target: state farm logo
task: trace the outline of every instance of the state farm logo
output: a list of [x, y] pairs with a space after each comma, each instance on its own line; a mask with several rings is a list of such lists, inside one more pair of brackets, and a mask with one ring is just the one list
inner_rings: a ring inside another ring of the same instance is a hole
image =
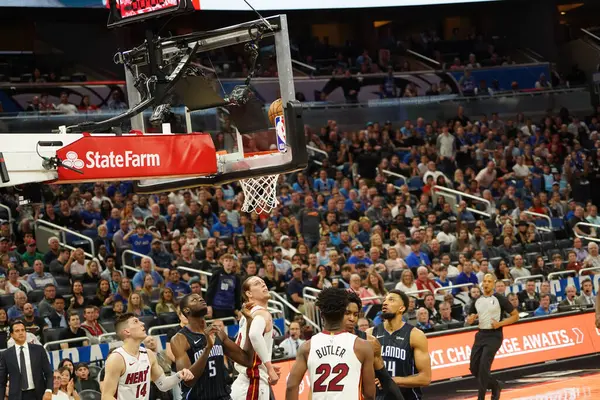
[[77, 169], [81, 169], [84, 167], [84, 163], [79, 157], [77, 153], [73, 151], [69, 151], [66, 155], [66, 160], [63, 160], [62, 164], [65, 166]]
[[135, 168], [160, 167], [160, 154], [139, 153], [139, 154], [132, 151], [126, 151], [121, 154], [112, 152], [105, 154], [95, 151], [89, 151], [85, 153], [85, 161], [79, 158], [78, 152], [73, 151], [66, 152], [66, 160], [63, 160], [63, 165], [77, 169], [90, 168], [97, 168], [101, 169], [110, 168]]

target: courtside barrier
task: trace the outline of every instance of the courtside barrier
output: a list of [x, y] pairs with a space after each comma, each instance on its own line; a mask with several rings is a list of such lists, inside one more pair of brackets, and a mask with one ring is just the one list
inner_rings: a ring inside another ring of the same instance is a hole
[[[504, 342], [494, 361], [493, 370], [501, 370], [569, 358], [600, 353], [600, 332], [595, 327], [595, 312], [575, 312], [527, 320], [504, 328]], [[428, 344], [432, 367], [432, 382], [458, 378], [470, 375], [469, 360], [476, 329], [466, 330], [462, 329], [453, 333], [437, 333], [428, 335]], [[287, 360], [276, 363], [281, 369], [281, 379], [273, 389], [276, 400], [285, 400], [286, 382], [294, 360]], [[307, 400], [310, 384], [306, 375], [300, 387], [300, 400]]]

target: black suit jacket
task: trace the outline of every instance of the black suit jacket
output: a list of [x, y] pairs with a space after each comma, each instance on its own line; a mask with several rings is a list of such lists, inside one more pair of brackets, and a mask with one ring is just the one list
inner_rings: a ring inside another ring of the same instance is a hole
[[[53, 390], [53, 372], [46, 352], [42, 346], [34, 344], [29, 344], [30, 363], [32, 368], [32, 374], [35, 387], [35, 392], [36, 398], [41, 399], [47, 389]], [[9, 396], [9, 400], [20, 400], [22, 395], [21, 388], [21, 374], [17, 358], [17, 346], [13, 346], [3, 352], [0, 358], [0, 395], [6, 392], [7, 381], [10, 383]]]

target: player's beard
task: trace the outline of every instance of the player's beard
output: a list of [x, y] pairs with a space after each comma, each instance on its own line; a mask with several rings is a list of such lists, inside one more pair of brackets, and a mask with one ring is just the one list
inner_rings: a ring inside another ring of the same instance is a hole
[[207, 314], [208, 309], [206, 307], [201, 309], [195, 310], [190, 310], [190, 312], [189, 316], [193, 317], [194, 318], [204, 318]]
[[381, 318], [388, 321], [392, 320], [396, 317], [396, 313], [386, 312], [381, 314]]

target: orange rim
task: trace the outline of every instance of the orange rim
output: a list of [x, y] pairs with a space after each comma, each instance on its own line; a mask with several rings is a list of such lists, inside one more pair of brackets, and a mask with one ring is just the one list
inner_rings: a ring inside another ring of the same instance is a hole
[[275, 149], [276, 150], [269, 150], [265, 151], [253, 152], [245, 153], [244, 156], [246, 158], [250, 158], [248, 157], [267, 155], [272, 154], [279, 153], [279, 150]]

